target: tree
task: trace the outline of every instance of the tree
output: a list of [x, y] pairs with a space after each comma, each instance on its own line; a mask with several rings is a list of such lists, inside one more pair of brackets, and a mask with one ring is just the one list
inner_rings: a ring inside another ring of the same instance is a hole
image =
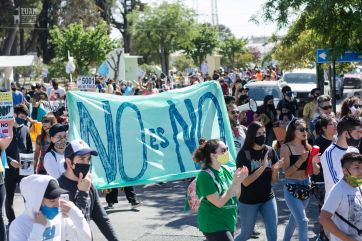
[[180, 50], [192, 38], [192, 31], [194, 31], [194, 11], [187, 8], [179, 2], [171, 3], [164, 2], [156, 7], [145, 7], [144, 12], [136, 11], [129, 15], [132, 23], [132, 35], [135, 38], [140, 38], [147, 39], [153, 50], [159, 55], [162, 71], [167, 74], [169, 69], [169, 57], [170, 53]]
[[229, 67], [235, 67], [237, 56], [241, 54], [246, 52], [245, 45], [246, 47], [247, 41], [248, 40], [241, 38], [239, 39], [232, 35], [227, 38], [221, 43], [220, 48], [220, 54], [222, 54], [227, 63], [228, 63]]
[[212, 54], [213, 50], [218, 46], [218, 33], [215, 28], [208, 24], [202, 24], [196, 27], [196, 29], [197, 29], [194, 37], [192, 37], [191, 41], [185, 46], [185, 50], [186, 54], [192, 58], [195, 64], [199, 67], [201, 67], [202, 62], [206, 59], [207, 55]]
[[115, 4], [115, 11], [113, 11], [117, 14], [111, 14], [110, 17], [110, 23], [121, 32], [123, 38], [123, 42], [124, 52], [126, 53], [130, 53], [131, 51], [131, 34], [129, 30], [129, 23], [128, 16], [131, 12], [135, 10], [139, 11], [143, 11], [145, 4], [143, 3], [139, 0], [119, 0], [119, 4]]
[[84, 28], [83, 23], [81, 22], [77, 24], [72, 24], [62, 30], [56, 27], [50, 32], [56, 55], [60, 61], [68, 61], [68, 50], [74, 58], [77, 67], [75, 71], [79, 74], [86, 74], [91, 66], [102, 63], [107, 53], [116, 47], [115, 42], [111, 40], [107, 33], [108, 27], [104, 21], [101, 21], [100, 24], [95, 27]]
[[173, 64], [175, 68], [179, 71], [184, 72], [187, 68], [191, 67], [194, 67], [194, 63], [192, 59], [185, 55], [180, 55], [182, 56], [177, 57]]
[[348, 1], [342, 0], [323, 0], [319, 1], [301, 0], [267, 0], [264, 6], [264, 11], [263, 15], [265, 20], [273, 21], [277, 23], [280, 28], [291, 23], [289, 16], [294, 15], [290, 13], [298, 13], [294, 24], [293, 30], [289, 35], [286, 43], [293, 43], [304, 31], [311, 30], [315, 34], [319, 36], [321, 41], [326, 46], [332, 48], [332, 55], [337, 56], [347, 50], [362, 51], [362, 20], [361, 16], [362, 8], [361, 0], [352, 0]]
[[261, 57], [261, 53], [259, 49], [256, 47], [250, 47], [246, 50], [251, 54], [252, 58], [252, 61], [256, 64], [260, 61]]

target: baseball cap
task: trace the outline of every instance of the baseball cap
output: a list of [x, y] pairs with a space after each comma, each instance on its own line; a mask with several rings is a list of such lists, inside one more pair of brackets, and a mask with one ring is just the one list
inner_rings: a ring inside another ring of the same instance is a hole
[[49, 133], [50, 137], [56, 136], [55, 135], [59, 132], [66, 132], [68, 130], [67, 126], [66, 126], [58, 123], [54, 125], [50, 128]]
[[62, 194], [68, 193], [68, 191], [64, 189], [61, 188], [58, 183], [55, 179], [51, 179], [53, 180], [50, 180], [44, 194], [44, 198], [50, 199], [54, 199], [58, 198]]
[[76, 139], [72, 141], [66, 146], [66, 148], [64, 153], [64, 157], [67, 158], [69, 158], [75, 155], [81, 155], [90, 154], [94, 156], [98, 156], [98, 152], [90, 148], [88, 144], [82, 140], [80, 139]]

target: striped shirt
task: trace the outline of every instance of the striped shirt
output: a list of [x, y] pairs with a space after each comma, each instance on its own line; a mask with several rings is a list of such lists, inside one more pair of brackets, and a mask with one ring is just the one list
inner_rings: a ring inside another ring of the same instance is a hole
[[357, 148], [349, 146], [348, 148], [343, 148], [334, 143], [333, 143], [325, 150], [321, 158], [321, 164], [323, 169], [323, 173], [325, 185], [326, 197], [332, 188], [339, 180], [343, 178], [344, 174], [342, 169], [341, 160], [344, 154], [348, 152], [359, 152]]

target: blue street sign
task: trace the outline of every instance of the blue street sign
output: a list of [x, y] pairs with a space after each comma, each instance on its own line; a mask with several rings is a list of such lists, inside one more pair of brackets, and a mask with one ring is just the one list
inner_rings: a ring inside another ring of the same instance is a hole
[[[345, 51], [341, 56], [340, 56], [336, 58], [336, 62], [362, 62], [362, 52]], [[317, 49], [316, 54], [317, 63], [328, 63], [331, 61], [330, 54], [330, 50], [332, 49]]]

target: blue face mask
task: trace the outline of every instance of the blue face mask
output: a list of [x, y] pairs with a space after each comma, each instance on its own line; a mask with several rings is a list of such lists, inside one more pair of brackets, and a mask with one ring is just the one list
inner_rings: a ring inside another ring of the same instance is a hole
[[41, 210], [44, 216], [49, 220], [51, 220], [57, 216], [59, 212], [59, 208], [57, 207], [49, 207], [45, 205], [43, 205], [40, 210]]
[[26, 120], [23, 119], [18, 117], [15, 117], [16, 122], [20, 125], [21, 125], [25, 124]]

